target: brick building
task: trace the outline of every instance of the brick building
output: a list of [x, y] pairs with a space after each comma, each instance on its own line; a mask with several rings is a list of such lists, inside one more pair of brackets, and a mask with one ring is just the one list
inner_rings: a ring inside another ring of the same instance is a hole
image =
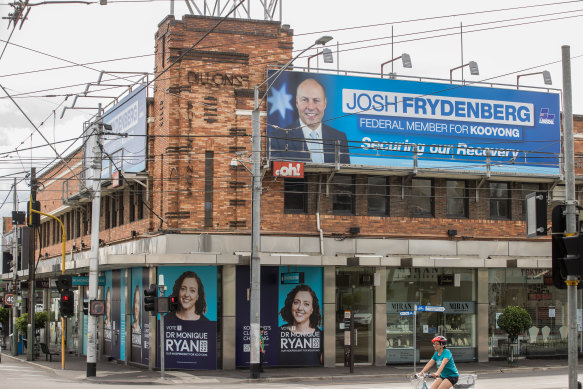
[[[532, 315], [534, 328], [521, 339], [523, 355], [561, 355], [565, 348], [566, 292], [552, 287], [549, 238], [525, 239], [525, 195], [534, 191], [547, 191], [551, 206], [561, 201], [561, 175], [496, 173], [486, 176], [459, 170], [411, 169], [376, 169], [354, 165], [305, 163], [305, 177], [300, 180], [273, 177], [267, 145], [267, 110], [263, 104], [261, 122], [263, 142], [263, 186], [261, 216], [262, 322], [268, 333], [267, 347], [280, 352], [268, 353], [271, 365], [320, 364], [309, 359], [319, 352], [326, 367], [343, 361], [343, 311], [353, 310], [359, 338], [355, 353], [357, 362], [379, 365], [410, 362], [413, 357], [413, 319], [399, 314], [415, 304], [445, 306], [445, 313], [419, 313], [417, 335], [420, 360], [430, 358], [430, 339], [437, 333], [448, 337], [457, 361], [483, 361], [505, 355], [505, 335], [496, 325], [496, 317], [506, 305], [523, 305]], [[155, 345], [157, 321], [140, 307], [140, 291], [163, 274], [168, 282], [189, 271], [204, 275], [207, 310], [196, 314], [208, 318], [212, 325], [196, 333], [211, 334], [209, 342], [211, 364], [180, 365], [178, 354], [168, 349], [167, 360], [176, 368], [231, 368], [248, 365], [248, 300], [251, 221], [250, 157], [253, 87], [265, 81], [268, 69], [285, 64], [293, 57], [293, 29], [275, 22], [228, 18], [213, 32], [195, 45], [217, 22], [217, 18], [184, 16], [181, 21], [169, 16], [160, 23], [155, 38], [155, 79], [152, 96], [147, 99], [147, 148], [144, 152], [145, 171], [121, 173], [120, 183], [108, 175], [103, 182], [100, 218], [100, 268], [105, 278], [99, 292], [114, 310], [100, 325], [103, 353], [121, 361], [154, 366], [158, 360], [145, 335], [149, 331]], [[91, 198], [81, 179], [86, 167], [83, 147], [39, 177], [41, 211], [60, 217], [66, 227], [67, 272], [76, 275], [88, 274], [91, 221]], [[294, 274], [310, 281], [319, 302], [320, 328], [310, 334], [323, 344], [298, 354], [304, 361], [290, 359], [282, 348], [286, 321], [277, 314], [291, 288], [283, 279]], [[35, 257], [40, 259], [37, 271], [39, 278], [54, 278], [60, 268], [61, 234], [58, 222], [43, 216]], [[84, 354], [83, 331], [68, 333], [70, 348]], [[581, 177], [581, 143], [576, 136], [576, 174]], [[575, 132], [583, 135], [583, 116], [575, 116]], [[88, 288], [78, 285], [79, 308]], [[71, 323], [84, 326], [81, 311]], [[44, 299], [52, 298], [46, 289]]]

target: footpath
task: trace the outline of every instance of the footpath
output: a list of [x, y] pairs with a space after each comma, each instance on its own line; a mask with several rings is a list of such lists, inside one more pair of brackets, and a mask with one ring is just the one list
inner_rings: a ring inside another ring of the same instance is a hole
[[[233, 385], [244, 382], [277, 382], [320, 381], [357, 380], [382, 378], [389, 382], [403, 382], [413, 371], [413, 365], [379, 366], [355, 366], [353, 375], [347, 367], [337, 366], [333, 368], [317, 367], [293, 368], [272, 368], [266, 367], [260, 378], [253, 380], [249, 378], [249, 369], [205, 371], [165, 371], [165, 378], [161, 380], [161, 372], [157, 370], [149, 370], [116, 361], [101, 361], [97, 363], [97, 376], [88, 378], [86, 374], [86, 358], [74, 355], [66, 355], [65, 369], [62, 369], [61, 356], [53, 356], [51, 363], [42, 355], [33, 361], [26, 361], [26, 355], [12, 356], [10, 352], [2, 350], [2, 362], [15, 361], [31, 365], [51, 372], [61, 378], [72, 381], [122, 385], [178, 384]], [[558, 374], [567, 373], [568, 359], [521, 359], [517, 366], [511, 367], [506, 361], [474, 362], [455, 363], [462, 374], [476, 374], [480, 377], [493, 377], [508, 374], [527, 374], [554, 370]], [[422, 368], [423, 364], [417, 364], [417, 371]], [[583, 368], [583, 364], [579, 361], [579, 371]]]

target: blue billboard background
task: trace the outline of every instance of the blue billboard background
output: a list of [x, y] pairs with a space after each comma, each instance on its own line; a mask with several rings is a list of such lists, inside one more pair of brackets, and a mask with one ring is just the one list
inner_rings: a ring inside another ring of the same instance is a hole
[[[268, 117], [267, 138], [289, 137], [292, 129], [297, 127], [296, 91], [299, 83], [311, 77], [325, 88], [326, 105], [322, 123], [344, 133], [348, 139], [351, 165], [380, 166], [401, 168], [413, 166], [414, 147], [418, 149], [418, 167], [484, 172], [489, 157], [491, 171], [534, 174], [559, 174], [560, 132], [560, 107], [558, 94], [517, 90], [334, 75], [286, 71], [271, 85], [268, 97]], [[271, 159], [288, 160], [302, 160], [303, 155], [282, 152], [271, 147], [270, 152]], [[297, 150], [299, 143], [306, 143], [303, 139], [286, 140], [285, 151]], [[269, 144], [276, 143], [268, 139]]]

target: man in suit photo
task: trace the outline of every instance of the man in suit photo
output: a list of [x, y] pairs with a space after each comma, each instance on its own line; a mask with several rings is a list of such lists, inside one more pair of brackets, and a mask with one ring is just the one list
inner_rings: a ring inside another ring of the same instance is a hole
[[285, 129], [279, 128], [270, 131], [270, 153], [271, 159], [320, 163], [335, 163], [335, 157], [336, 145], [339, 145], [339, 162], [343, 164], [350, 164], [350, 158], [347, 138], [345, 133], [329, 126], [322, 121], [327, 103], [325, 87], [313, 78], [307, 78], [298, 85], [296, 93], [296, 106], [299, 117], [292, 124]]

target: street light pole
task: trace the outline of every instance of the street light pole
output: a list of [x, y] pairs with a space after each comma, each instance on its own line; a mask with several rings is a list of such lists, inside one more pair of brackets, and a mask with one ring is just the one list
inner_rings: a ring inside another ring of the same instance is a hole
[[251, 288], [250, 293], [250, 378], [260, 378], [260, 372], [259, 360], [260, 356], [260, 344], [259, 340], [260, 328], [260, 289], [261, 285], [260, 280], [260, 224], [261, 206], [260, 206], [262, 186], [261, 178], [261, 147], [260, 114], [259, 108], [263, 99], [267, 94], [270, 87], [268, 86], [262, 98], [259, 98], [259, 88], [273, 78], [272, 84], [298, 57], [316, 45], [324, 45], [333, 38], [329, 36], [323, 36], [317, 40], [310, 46], [302, 51], [288, 62], [275, 73], [260, 84], [254, 87], [254, 108], [252, 112], [252, 153], [251, 157], [252, 167], [251, 171], [252, 177], [252, 227], [250, 272], [251, 276], [250, 284]]
[[[566, 227], [565, 236], [571, 236], [577, 233], [576, 217], [577, 213], [575, 195], [574, 154], [572, 101], [571, 67], [570, 64], [570, 46], [562, 46], [563, 95], [563, 124], [565, 185], [566, 213]], [[578, 351], [577, 341], [578, 337], [577, 314], [577, 286], [579, 283], [578, 277], [570, 274], [565, 282], [567, 284], [568, 312], [568, 375], [569, 389], [577, 389]]]
[[[98, 295], [99, 242], [99, 234], [100, 220], [99, 216], [101, 197], [101, 153], [102, 151], [100, 146], [102, 125], [101, 116], [101, 104], [95, 122], [91, 128], [90, 140], [92, 156], [91, 157], [92, 179], [92, 197], [91, 238], [91, 243], [89, 261], [89, 301], [96, 300]], [[97, 347], [97, 316], [92, 315], [89, 311], [88, 320], [87, 347], [87, 356], [86, 377], [96, 377]]]

